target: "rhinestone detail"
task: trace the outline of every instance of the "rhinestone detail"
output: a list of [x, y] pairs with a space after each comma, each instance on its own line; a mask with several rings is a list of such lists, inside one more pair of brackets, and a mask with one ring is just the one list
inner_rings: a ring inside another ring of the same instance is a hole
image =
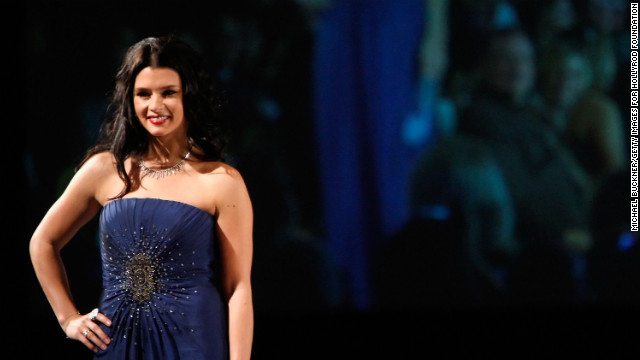
[[143, 253], [138, 253], [132, 257], [126, 267], [125, 287], [129, 292], [133, 300], [139, 303], [142, 303], [149, 300], [151, 296], [156, 290], [157, 286], [156, 281], [156, 268], [149, 256]]

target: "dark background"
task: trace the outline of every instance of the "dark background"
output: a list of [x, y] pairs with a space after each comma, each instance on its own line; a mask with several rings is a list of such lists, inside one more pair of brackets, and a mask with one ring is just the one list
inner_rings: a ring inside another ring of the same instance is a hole
[[[526, 358], [552, 357], [561, 352], [580, 356], [596, 349], [616, 352], [622, 349], [637, 350], [632, 332], [623, 331], [623, 326], [636, 326], [638, 318], [634, 307], [607, 308], [584, 306], [464, 309], [437, 308], [414, 311], [358, 309], [334, 300], [336, 296], [322, 252], [319, 189], [311, 121], [313, 28], [305, 12], [290, 1], [254, 1], [217, 3], [157, 2], [138, 4], [47, 2], [30, 2], [17, 4], [5, 13], [5, 35], [3, 102], [6, 115], [4, 178], [9, 180], [4, 199], [8, 249], [3, 255], [3, 267], [7, 280], [2, 302], [11, 322], [4, 326], [15, 338], [5, 346], [20, 353], [14, 358], [90, 358], [90, 354], [79, 344], [65, 339], [33, 274], [27, 250], [31, 232], [68, 182], [87, 148], [94, 142], [112, 90], [114, 76], [126, 48], [144, 37], [175, 33], [189, 40], [210, 62], [211, 70], [218, 75], [226, 103], [226, 118], [233, 133], [229, 161], [244, 174], [256, 211], [256, 247], [254, 276], [256, 321], [254, 353], [255, 359], [356, 358], [424, 358], [438, 353], [486, 356], [500, 354]], [[92, 220], [62, 252], [79, 310], [89, 312], [100, 296], [100, 268], [97, 251], [96, 222]], [[296, 222], [302, 226], [293, 230], [275, 222], [290, 218], [288, 201], [299, 205]], [[233, 67], [238, 75], [234, 82], [224, 83], [224, 68]], [[279, 241], [294, 232], [301, 242]]]

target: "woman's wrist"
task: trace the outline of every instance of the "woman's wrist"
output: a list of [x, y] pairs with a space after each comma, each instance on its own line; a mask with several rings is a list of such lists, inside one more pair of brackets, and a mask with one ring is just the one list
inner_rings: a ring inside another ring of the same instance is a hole
[[63, 317], [59, 318], [59, 323], [63, 330], [67, 327], [66, 326], [70, 320], [73, 316], [80, 315], [80, 312], [76, 310], [76, 311], [73, 312], [68, 314]]

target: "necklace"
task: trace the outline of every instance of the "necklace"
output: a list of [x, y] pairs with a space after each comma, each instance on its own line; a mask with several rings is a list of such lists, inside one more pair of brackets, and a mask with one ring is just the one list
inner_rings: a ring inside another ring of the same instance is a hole
[[186, 159], [188, 159], [190, 155], [190, 150], [181, 161], [174, 165], [168, 168], [159, 170], [155, 170], [148, 167], [144, 162], [145, 161], [141, 159], [138, 164], [143, 174], [152, 177], [156, 179], [160, 179], [180, 172], [185, 163]]

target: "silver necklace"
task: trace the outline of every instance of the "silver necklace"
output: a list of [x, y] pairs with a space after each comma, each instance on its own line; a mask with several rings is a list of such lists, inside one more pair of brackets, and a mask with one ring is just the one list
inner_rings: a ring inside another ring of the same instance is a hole
[[155, 170], [150, 168], [145, 164], [143, 159], [140, 159], [138, 164], [143, 174], [151, 177], [156, 179], [160, 179], [180, 172], [185, 163], [186, 159], [188, 159], [190, 155], [190, 150], [181, 161], [171, 167], [159, 170]]

